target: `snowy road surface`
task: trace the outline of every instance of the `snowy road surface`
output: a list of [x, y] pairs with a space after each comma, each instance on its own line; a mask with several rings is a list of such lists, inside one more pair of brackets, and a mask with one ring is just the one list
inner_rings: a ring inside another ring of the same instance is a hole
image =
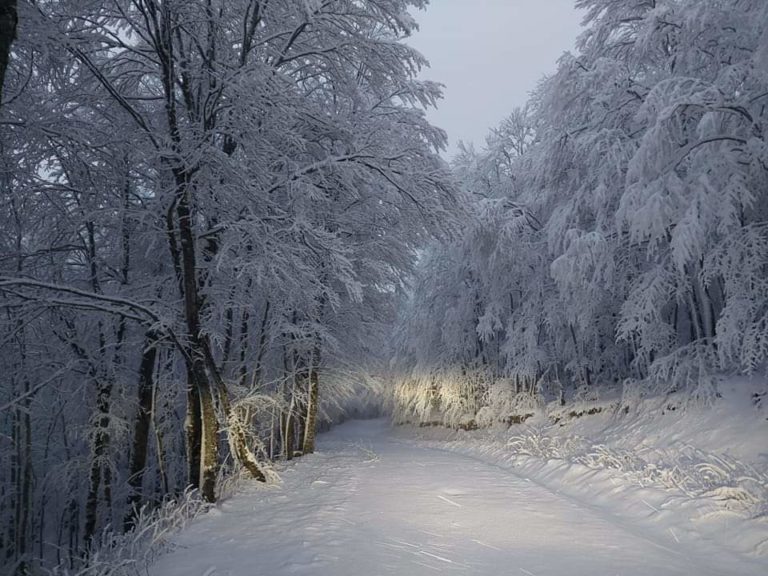
[[682, 549], [665, 534], [647, 533], [597, 509], [577, 503], [503, 469], [461, 455], [418, 447], [395, 439], [385, 421], [350, 422], [320, 437], [319, 452], [285, 469], [282, 486], [270, 489], [248, 489], [198, 520], [175, 539], [177, 549], [161, 558], [151, 571], [152, 576], [355, 576], [448, 574], [534, 576], [664, 576], [669, 575], [732, 576], [764, 574], [764, 563], [733, 556], [703, 545], [698, 550]]

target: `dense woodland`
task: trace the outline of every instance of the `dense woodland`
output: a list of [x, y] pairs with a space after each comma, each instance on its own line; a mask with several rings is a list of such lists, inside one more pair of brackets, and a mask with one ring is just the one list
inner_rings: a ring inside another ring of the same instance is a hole
[[425, 111], [440, 98], [440, 85], [419, 79], [426, 59], [406, 44], [424, 0], [38, 0], [4, 1], [0, 7], [0, 72], [5, 76], [0, 111], [0, 563], [13, 575], [49, 570], [86, 573], [101, 548], [134, 528], [142, 515], [195, 493], [211, 503], [221, 495], [225, 479], [241, 473], [263, 481], [272, 474], [270, 462], [312, 452], [319, 424], [360, 408], [389, 385], [397, 420], [489, 425], [556, 398], [564, 402], [615, 390], [627, 399], [676, 392], [697, 403], [715, 401], [718, 373], [763, 370], [768, 348], [768, 5], [764, 0], [577, 0], [587, 19], [578, 46], [490, 136], [481, 152], [466, 146], [450, 166], [440, 157], [446, 134], [426, 121]]
[[425, 252], [410, 301], [403, 314], [398, 338], [396, 407], [398, 419], [468, 425], [521, 417], [550, 400], [592, 399], [601, 394], [621, 395], [628, 409], [643, 395], [676, 393], [685, 402], [709, 403], [717, 398], [717, 374], [764, 370], [768, 347], [768, 4], [763, 0], [578, 0], [587, 20], [576, 53], [562, 56], [556, 73], [542, 80], [526, 107], [514, 111], [488, 138], [484, 151], [464, 150], [454, 161], [455, 176], [463, 189], [469, 216], [457, 239]]
[[0, 563], [24, 574], [38, 566], [78, 569], [110, 534], [130, 529], [141, 507], [154, 507], [193, 486], [209, 502], [218, 498], [220, 479], [242, 468], [264, 480], [270, 459], [313, 451], [318, 421], [381, 374], [382, 331], [392, 323], [397, 294], [415, 262], [417, 246], [446, 232], [455, 200], [447, 166], [436, 153], [446, 135], [426, 122], [424, 111], [440, 95], [437, 84], [415, 80], [425, 59], [401, 41], [416, 25], [408, 11], [426, 3], [406, 0], [56, 0], [18, 3], [18, 25], [5, 80], [2, 109], [2, 185], [0, 189], [0, 371], [3, 375], [0, 403]]

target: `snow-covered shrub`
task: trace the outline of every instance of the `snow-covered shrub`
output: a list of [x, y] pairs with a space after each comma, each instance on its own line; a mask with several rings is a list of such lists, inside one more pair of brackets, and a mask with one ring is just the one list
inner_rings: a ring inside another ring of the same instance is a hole
[[514, 391], [489, 389], [476, 419], [486, 425], [514, 409], [512, 396], [542, 391], [547, 402], [557, 395], [568, 400], [625, 382], [623, 405], [630, 410], [640, 394], [676, 395], [675, 402], [708, 405], [718, 398], [716, 375], [735, 371], [754, 372], [768, 361], [768, 170], [768, 108], [766, 102], [768, 39], [763, 24], [768, 16], [768, 4], [761, 0], [661, 0], [654, 2], [579, 0], [587, 24], [576, 53], [562, 56], [557, 71], [542, 81], [525, 110], [516, 110], [487, 140], [485, 149], [462, 148], [452, 167], [464, 190], [467, 216], [453, 240], [425, 251], [399, 331], [404, 344], [396, 359], [406, 372], [419, 362], [447, 370], [470, 366], [488, 369], [492, 383], [515, 379]]
[[431, 376], [414, 376], [401, 379], [395, 383], [393, 391], [394, 404], [393, 417], [396, 423], [402, 423], [415, 422], [419, 423], [430, 422], [436, 410], [436, 384]]
[[210, 505], [203, 501], [198, 492], [188, 489], [176, 499], [169, 499], [156, 509], [142, 508], [136, 517], [133, 529], [125, 533], [116, 532], [109, 528], [105, 529], [92, 544], [90, 553], [81, 567], [74, 569], [63, 566], [53, 568], [50, 572], [53, 576], [143, 576], [155, 559], [172, 545], [170, 538], [190, 521], [209, 509]]
[[522, 434], [511, 436], [506, 444], [513, 453], [547, 459], [567, 459], [580, 452], [584, 451], [587, 444], [585, 440], [577, 436], [547, 436], [536, 430], [530, 429]]
[[716, 373], [718, 366], [717, 352], [709, 341], [697, 341], [679, 349], [656, 361], [650, 366], [648, 382], [652, 390], [658, 394], [667, 395], [676, 394], [676, 397], [687, 403], [695, 405], [711, 405], [718, 396]]
[[622, 474], [627, 479], [641, 486], [654, 486], [678, 490], [690, 497], [712, 496], [728, 509], [748, 517], [756, 518], [768, 515], [768, 474], [759, 471], [753, 467], [727, 455], [707, 453], [689, 446], [663, 450], [648, 450], [641, 452], [592, 443], [587, 439], [577, 435], [559, 436], [547, 435], [536, 429], [529, 429], [523, 433], [509, 437], [506, 445], [513, 455], [534, 457], [546, 460], [563, 460], [595, 469], [610, 469]]
[[436, 423], [452, 427], [475, 427], [475, 417], [484, 404], [483, 400], [491, 386], [487, 372], [483, 370], [465, 370], [460, 372], [451, 370], [437, 370], [430, 373], [418, 374], [399, 380], [395, 385], [393, 391], [394, 412], [393, 416], [396, 423], [414, 422], [425, 424]]
[[630, 378], [626, 378], [622, 384], [622, 390], [620, 402], [620, 408], [627, 414], [637, 411], [644, 395], [643, 396], [644, 387], [642, 383]]

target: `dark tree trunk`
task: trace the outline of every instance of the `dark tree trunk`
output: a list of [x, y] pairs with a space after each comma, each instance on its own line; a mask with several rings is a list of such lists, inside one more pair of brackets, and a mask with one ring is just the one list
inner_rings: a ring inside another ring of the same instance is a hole
[[264, 313], [262, 318], [259, 341], [259, 347], [257, 351], [257, 356], [254, 371], [254, 382], [260, 385], [263, 371], [263, 359], [266, 348], [267, 329], [267, 325], [269, 317], [270, 305], [270, 301], [267, 299], [265, 306]]
[[185, 423], [186, 446], [187, 452], [187, 479], [190, 486], [199, 489], [200, 464], [201, 448], [201, 421], [199, 391], [194, 381], [195, 377], [191, 367], [187, 364], [187, 379], [188, 383], [187, 392], [187, 409]]
[[237, 460], [250, 473], [251, 477], [259, 481], [266, 481], [266, 477], [259, 464], [256, 456], [249, 447], [246, 430], [249, 420], [248, 414], [238, 412], [237, 408], [232, 407], [229, 397], [229, 393], [225, 383], [221, 378], [217, 376], [216, 384], [222, 408], [227, 417], [228, 423], [228, 431], [230, 449]]
[[91, 543], [97, 527], [99, 494], [103, 483], [108, 507], [111, 503], [111, 492], [110, 488], [111, 476], [108, 472], [108, 466], [103, 462], [107, 456], [110, 444], [109, 423], [110, 401], [112, 389], [111, 383], [97, 380], [97, 411], [99, 415], [96, 424], [92, 456], [89, 488], [85, 508], [85, 517], [84, 536], [87, 546]]
[[316, 435], [319, 398], [319, 370], [321, 358], [321, 354], [319, 344], [317, 344], [313, 350], [309, 378], [308, 404], [306, 414], [305, 431], [303, 441], [303, 454], [310, 454], [314, 452]]
[[136, 415], [134, 427], [133, 444], [130, 458], [128, 483], [130, 490], [127, 503], [128, 509], [124, 522], [124, 528], [126, 532], [133, 528], [136, 517], [142, 504], [143, 496], [143, 482], [147, 459], [149, 434], [153, 410], [154, 372], [157, 355], [156, 339], [148, 334], [139, 369], [138, 396], [138, 409]]
[[246, 363], [249, 345], [249, 326], [250, 314], [247, 306], [245, 307], [242, 313], [240, 331], [240, 347], [239, 370], [239, 374], [238, 378], [240, 386], [244, 386], [247, 378], [247, 365]]
[[11, 46], [16, 37], [16, 31], [18, 19], [17, 8], [17, 0], [0, 0], [0, 106], [2, 106], [3, 88], [6, 72], [10, 57]]
[[[211, 354], [202, 331], [201, 316], [204, 300], [200, 292], [200, 271], [197, 267], [196, 238], [193, 211], [194, 184], [191, 177], [196, 169], [185, 164], [177, 109], [177, 88], [178, 82], [175, 49], [173, 31], [175, 25], [171, 6], [163, 2], [154, 24], [163, 84], [166, 117], [173, 154], [165, 161], [174, 180], [173, 200], [166, 214], [167, 237], [183, 302], [187, 341], [184, 352], [188, 382], [187, 437], [190, 484], [199, 488], [204, 498], [210, 502], [215, 501], [215, 485], [218, 468], [218, 423], [214, 407], [214, 391], [215, 374], [209, 374], [209, 370], [215, 371], [215, 367], [207, 363]], [[186, 99], [189, 95], [186, 86], [182, 86]]]
[[232, 348], [234, 333], [234, 312], [231, 301], [234, 296], [234, 289], [231, 290], [230, 297], [230, 302], [225, 312], [225, 334], [221, 366], [223, 370], [225, 370], [230, 358]]
[[216, 502], [216, 496], [215, 491], [218, 472], [218, 436], [219, 428], [213, 400], [213, 391], [207, 378], [201, 381], [200, 389], [201, 413], [202, 428], [201, 433], [201, 459], [200, 488], [203, 498], [209, 502]]
[[287, 412], [283, 416], [283, 445], [285, 460], [291, 460], [294, 455], [294, 419], [290, 407]]

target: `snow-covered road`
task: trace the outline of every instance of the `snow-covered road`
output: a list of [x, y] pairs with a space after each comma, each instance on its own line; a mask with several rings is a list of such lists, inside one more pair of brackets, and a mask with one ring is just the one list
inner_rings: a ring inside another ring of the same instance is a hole
[[760, 574], [759, 565], [703, 547], [695, 551], [670, 544], [669, 535], [652, 534], [622, 522], [602, 510], [580, 504], [500, 468], [458, 454], [432, 450], [396, 440], [385, 421], [349, 422], [320, 437], [319, 453], [300, 460], [283, 471], [283, 485], [272, 489], [248, 489], [198, 520], [175, 539], [178, 548], [161, 558], [151, 571], [153, 576], [276, 576], [294, 574], [317, 576], [413, 576], [427, 574], [570, 576], [663, 576], [667, 575], [728, 576]]

